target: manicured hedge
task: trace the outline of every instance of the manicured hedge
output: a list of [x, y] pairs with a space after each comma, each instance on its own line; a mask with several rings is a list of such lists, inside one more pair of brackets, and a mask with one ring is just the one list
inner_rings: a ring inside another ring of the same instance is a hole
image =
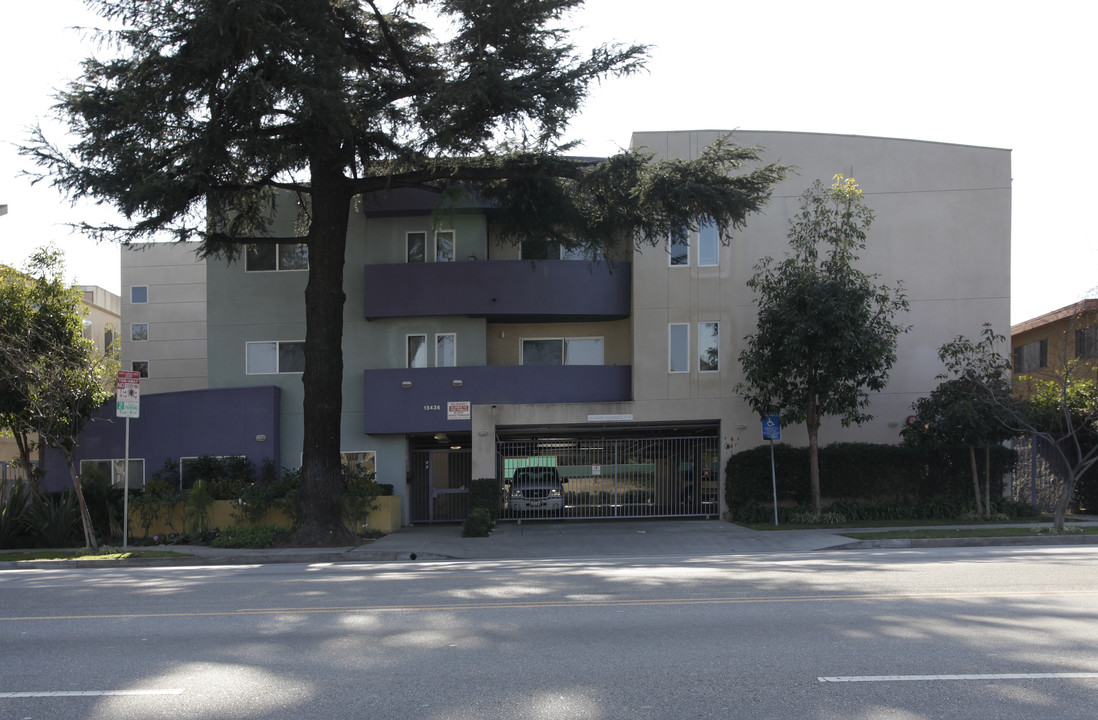
[[[862, 443], [837, 443], [819, 449], [821, 496], [831, 500], [924, 505], [943, 498], [963, 500], [973, 495], [968, 447], [936, 449]], [[726, 468], [725, 489], [727, 503], [734, 519], [753, 503], [769, 503], [772, 499], [770, 445], [762, 445], [732, 456]], [[811, 501], [808, 449], [777, 443], [774, 447], [779, 502], [803, 505]], [[1001, 497], [1001, 480], [1013, 470], [1016, 452], [997, 445], [992, 447], [992, 497]], [[978, 447], [977, 457], [981, 483], [984, 477], [984, 450]]]

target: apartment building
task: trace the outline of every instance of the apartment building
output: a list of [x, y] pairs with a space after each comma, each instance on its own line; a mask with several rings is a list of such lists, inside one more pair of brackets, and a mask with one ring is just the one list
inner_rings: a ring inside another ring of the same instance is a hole
[[[738, 360], [744, 337], [754, 332], [755, 300], [746, 284], [762, 256], [784, 257], [788, 222], [814, 179], [829, 181], [837, 172], [857, 179], [877, 217], [859, 266], [892, 285], [902, 281], [911, 305], [889, 386], [872, 399], [873, 422], [852, 429], [825, 420], [820, 441], [895, 442], [912, 402], [936, 386], [937, 347], [960, 334], [975, 336], [987, 321], [1004, 332], [1009, 327], [1010, 153], [1006, 150], [920, 141], [811, 133], [736, 132], [737, 143], [766, 147], [763, 157], [797, 167], [776, 189], [769, 205], [725, 246], [704, 224], [650, 248], [624, 242], [600, 258], [572, 256], [556, 246], [502, 243], [494, 229], [491, 209], [471, 202], [439, 211], [436, 196], [406, 190], [361, 200], [350, 217], [345, 275], [341, 449], [349, 462], [362, 462], [404, 498], [405, 523], [461, 519], [471, 479], [497, 478], [505, 516], [589, 518], [720, 515], [722, 471], [731, 454], [762, 442], [760, 420], [732, 390], [742, 378]], [[217, 435], [218, 450], [174, 447], [175, 455], [240, 454], [294, 468], [301, 464], [304, 298], [309, 258], [300, 245], [259, 246], [236, 263], [206, 262], [207, 391], [226, 402], [240, 392], [262, 393], [262, 401], [223, 409], [205, 419], [205, 436]], [[636, 132], [631, 145], [670, 158], [694, 158], [723, 131]], [[514, 471], [529, 466], [555, 468], [539, 487], [520, 486]], [[273, 234], [289, 235], [297, 214], [291, 206], [277, 218]], [[131, 296], [122, 320], [132, 335], [137, 310]], [[786, 428], [787, 442], [806, 442], [799, 428]], [[123, 361], [137, 361], [133, 336]], [[225, 435], [233, 434], [239, 447], [226, 448]], [[245, 407], [263, 409], [245, 421]], [[150, 358], [149, 381], [158, 374]]]

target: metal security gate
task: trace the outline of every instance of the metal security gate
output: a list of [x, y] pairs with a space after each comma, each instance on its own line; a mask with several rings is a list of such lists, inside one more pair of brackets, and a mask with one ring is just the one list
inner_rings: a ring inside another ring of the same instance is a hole
[[1067, 475], [1067, 469], [1061, 456], [1051, 442], [1047, 439], [1034, 435], [1029, 437], [1017, 438], [1011, 441], [1011, 447], [1019, 453], [1013, 474], [1010, 494], [1013, 500], [1030, 504], [1043, 510], [1052, 510], [1058, 502], [1063, 480]]
[[497, 441], [497, 475], [501, 481], [501, 518], [581, 519], [716, 516], [720, 513], [719, 437], [714, 436], [610, 438], [571, 438], [563, 437]]
[[411, 523], [451, 522], [464, 520], [468, 513], [468, 490], [472, 472], [471, 453], [469, 449], [419, 450], [410, 452], [411, 470]]

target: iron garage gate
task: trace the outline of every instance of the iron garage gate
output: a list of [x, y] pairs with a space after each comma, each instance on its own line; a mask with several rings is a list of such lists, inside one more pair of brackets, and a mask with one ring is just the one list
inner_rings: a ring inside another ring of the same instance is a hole
[[[709, 427], [645, 437], [599, 437], [565, 436], [497, 439], [497, 477], [499, 481], [501, 519], [591, 519], [717, 516], [720, 512], [721, 475], [718, 436], [701, 433]], [[411, 453], [411, 522], [420, 523], [462, 521], [469, 512], [468, 487], [472, 479], [471, 454], [467, 448], [415, 448]]]
[[720, 511], [719, 445], [717, 436], [609, 438], [546, 438], [498, 441], [497, 446], [497, 475], [501, 481], [501, 518], [585, 519], [690, 516], [716, 516]]

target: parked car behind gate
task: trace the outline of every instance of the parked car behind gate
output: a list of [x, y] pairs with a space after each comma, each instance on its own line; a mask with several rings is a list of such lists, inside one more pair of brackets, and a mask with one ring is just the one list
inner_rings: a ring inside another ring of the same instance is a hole
[[531, 511], [550, 512], [559, 512], [564, 510], [564, 490], [563, 483], [568, 481], [560, 476], [555, 467], [523, 467], [515, 470], [512, 479], [505, 481], [508, 486], [507, 498], [510, 510], [518, 513]]

